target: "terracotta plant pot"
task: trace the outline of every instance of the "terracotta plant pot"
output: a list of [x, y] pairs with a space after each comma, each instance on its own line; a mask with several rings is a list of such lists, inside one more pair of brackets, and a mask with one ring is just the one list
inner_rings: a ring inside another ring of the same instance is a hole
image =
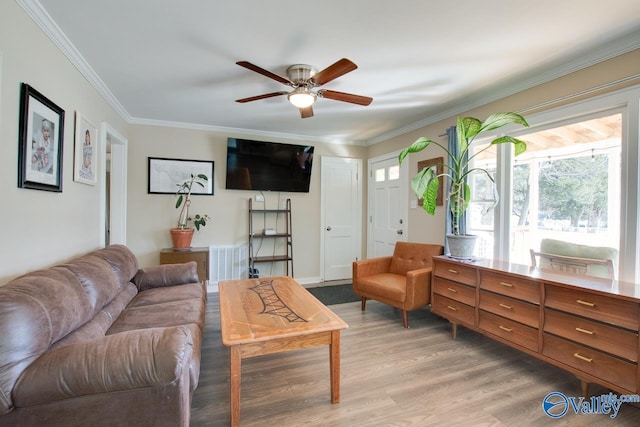
[[174, 249], [187, 249], [191, 247], [192, 238], [194, 233], [194, 228], [187, 228], [183, 229], [177, 228], [171, 228], [170, 231], [172, 239]]

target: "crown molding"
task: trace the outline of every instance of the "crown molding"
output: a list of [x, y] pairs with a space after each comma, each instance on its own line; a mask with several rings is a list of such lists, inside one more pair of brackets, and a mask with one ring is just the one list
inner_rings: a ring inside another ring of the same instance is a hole
[[49, 38], [98, 92], [122, 117], [125, 121], [130, 122], [132, 117], [113, 94], [106, 85], [71, 42], [60, 28], [37, 0], [15, 0], [25, 11]]
[[186, 129], [237, 135], [243, 135], [270, 138], [279, 139], [290, 139], [290, 140], [326, 143], [330, 143], [334, 142], [328, 138], [286, 133], [240, 128], [207, 125], [149, 119], [133, 118], [128, 122], [134, 125], [157, 126], [162, 127]]
[[513, 83], [509, 83], [491, 89], [466, 103], [457, 105], [424, 119], [367, 140], [366, 145], [370, 146], [410, 132], [440, 121], [520, 92], [578, 71], [640, 48], [640, 29], [613, 41], [591, 49], [584, 53], [575, 55], [572, 60], [557, 65], [545, 71], [528, 72], [524, 78], [513, 79]]

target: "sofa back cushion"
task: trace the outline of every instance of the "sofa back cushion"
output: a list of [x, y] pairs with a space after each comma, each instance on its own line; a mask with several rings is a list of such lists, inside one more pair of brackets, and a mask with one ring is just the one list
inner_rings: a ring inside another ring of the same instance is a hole
[[63, 267], [55, 267], [27, 274], [0, 288], [0, 414], [8, 412], [12, 407], [11, 394], [15, 382], [25, 368], [46, 351], [52, 344], [90, 319], [93, 312], [90, 300], [78, 278], [68, 269]]
[[396, 274], [405, 275], [409, 271], [432, 266], [432, 256], [443, 255], [443, 246], [439, 245], [404, 242], [397, 242], [395, 246], [394, 253], [391, 262], [389, 272]]
[[[54, 344], [92, 319], [126, 287], [136, 290], [130, 282], [137, 270], [137, 259], [125, 246], [111, 246], [74, 259], [62, 265], [32, 272], [15, 279], [5, 286], [0, 286], [0, 414], [10, 411], [13, 406], [11, 395], [16, 381], [24, 369], [45, 352]], [[119, 304], [120, 310], [127, 304]]]
[[91, 318], [95, 316], [101, 309], [115, 297], [119, 290], [120, 284], [114, 271], [106, 261], [90, 254], [80, 257], [60, 267], [69, 269], [79, 281], [89, 300], [91, 308]]
[[123, 245], [111, 245], [107, 247], [91, 253], [91, 255], [102, 259], [109, 263], [117, 278], [119, 284], [123, 286], [129, 283], [135, 275], [138, 270], [138, 262], [136, 257], [130, 249]]

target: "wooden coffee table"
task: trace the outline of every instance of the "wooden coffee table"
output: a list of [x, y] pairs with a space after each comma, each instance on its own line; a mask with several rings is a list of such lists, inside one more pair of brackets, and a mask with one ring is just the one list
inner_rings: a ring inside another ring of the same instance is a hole
[[348, 327], [346, 323], [325, 306], [293, 279], [289, 277], [270, 277], [256, 279], [223, 281], [219, 283], [219, 293], [222, 343], [230, 348], [231, 426], [239, 426], [240, 415], [241, 360], [245, 358], [329, 344], [330, 357], [331, 403], [339, 403], [340, 383], [340, 331]]

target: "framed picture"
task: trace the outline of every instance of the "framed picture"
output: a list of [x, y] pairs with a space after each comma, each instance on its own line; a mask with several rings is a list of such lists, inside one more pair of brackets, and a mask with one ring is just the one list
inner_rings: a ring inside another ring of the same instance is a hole
[[[443, 173], [444, 165], [443, 167], [444, 157], [439, 157], [418, 162], [418, 171], [421, 171], [426, 168], [433, 168], [435, 173], [439, 175]], [[437, 196], [436, 201], [436, 206], [443, 206], [443, 195], [444, 177], [440, 175], [439, 180], [439, 184]], [[418, 203], [421, 207], [423, 203], [423, 199], [419, 199]]]
[[74, 158], [74, 181], [91, 185], [95, 185], [97, 181], [98, 147], [97, 149], [98, 140], [96, 127], [78, 111], [75, 112], [75, 135]]
[[195, 185], [191, 195], [213, 195], [214, 162], [202, 160], [191, 160], [160, 158], [148, 157], [148, 194], [175, 194], [181, 184], [190, 178], [191, 174], [195, 175], [202, 174], [208, 177], [204, 188]]
[[65, 112], [46, 97], [24, 82], [21, 87], [20, 115], [19, 122], [18, 173], [18, 187], [57, 192], [62, 192], [62, 172], [64, 121]]

